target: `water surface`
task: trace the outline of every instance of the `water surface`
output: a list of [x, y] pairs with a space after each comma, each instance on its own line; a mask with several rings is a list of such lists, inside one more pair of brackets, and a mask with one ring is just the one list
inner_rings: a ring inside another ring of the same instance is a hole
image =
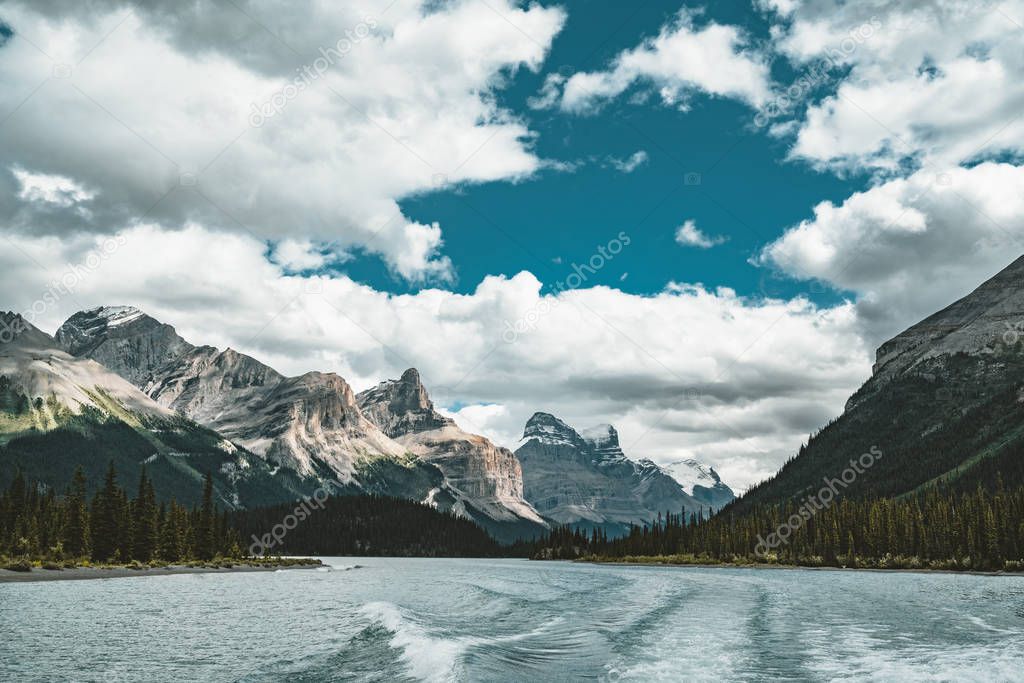
[[210, 574], [0, 585], [0, 681], [296, 681], [466, 681], [935, 680], [980, 681], [1024, 680], [1024, 578], [943, 574], [600, 566], [506, 560], [327, 558], [330, 568], [262, 573]]

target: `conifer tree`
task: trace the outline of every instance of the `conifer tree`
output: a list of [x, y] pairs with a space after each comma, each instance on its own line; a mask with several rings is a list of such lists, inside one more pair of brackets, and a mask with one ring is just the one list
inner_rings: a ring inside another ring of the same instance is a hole
[[213, 485], [212, 476], [208, 471], [205, 476], [202, 502], [202, 506], [200, 510], [196, 532], [196, 554], [199, 559], [208, 560], [213, 558], [216, 546], [215, 513], [213, 502]]
[[88, 513], [86, 502], [86, 481], [81, 465], [75, 471], [66, 499], [67, 519], [64, 529], [63, 544], [65, 552], [72, 557], [81, 557], [90, 555], [90, 537]]

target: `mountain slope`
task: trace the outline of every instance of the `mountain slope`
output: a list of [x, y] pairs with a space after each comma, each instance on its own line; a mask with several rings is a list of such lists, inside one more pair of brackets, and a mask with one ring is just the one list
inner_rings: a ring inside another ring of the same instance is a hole
[[718, 474], [713, 468], [691, 458], [670, 463], [662, 468], [680, 484], [687, 493], [700, 503], [716, 511], [720, 509], [735, 499], [735, 494], [730, 487], [723, 482]]
[[218, 434], [156, 403], [128, 382], [92, 360], [79, 359], [57, 348], [57, 342], [13, 313], [0, 313], [0, 326], [19, 332], [0, 345], [0, 464], [0, 478], [9, 479], [19, 467], [27, 476], [63, 491], [77, 465], [82, 465], [93, 482], [99, 482], [111, 459], [127, 482], [136, 477], [144, 464], [161, 494], [188, 503], [196, 502], [203, 473], [209, 471], [215, 476], [215, 488], [224, 506], [233, 507], [274, 503], [292, 499], [312, 488], [289, 470], [273, 473], [262, 460]]
[[533, 533], [543, 522], [522, 499], [518, 464], [508, 450], [503, 453], [483, 438], [462, 433], [452, 422], [436, 413], [413, 369], [414, 381], [399, 381], [362, 393], [362, 406], [345, 380], [336, 374], [312, 372], [289, 378], [253, 358], [229, 349], [191, 345], [170, 327], [131, 307], [105, 307], [77, 313], [62, 325], [56, 336], [73, 352], [101, 359], [125, 378], [130, 378], [152, 400], [215, 430], [272, 463], [291, 468], [303, 476], [341, 481], [353, 490], [427, 501], [444, 510], [450, 509], [483, 522], [497, 522], [505, 530], [522, 522]]
[[579, 432], [556, 417], [546, 413], [536, 413], [527, 422], [522, 439], [515, 452], [523, 468], [525, 498], [544, 516], [560, 524], [602, 528], [612, 534], [621, 534], [632, 524], [650, 522], [666, 512], [696, 512], [703, 506], [665, 471], [650, 460], [635, 462], [626, 457], [619, 444], [617, 431], [610, 425], [602, 425]]
[[532, 536], [548, 525], [523, 497], [523, 481], [520, 463], [511, 451], [497, 446], [484, 437], [464, 432], [451, 419], [437, 413], [416, 369], [409, 369], [397, 380], [389, 380], [357, 395], [359, 408], [386, 433], [423, 461], [436, 465], [443, 473], [456, 498], [455, 510], [478, 521], [500, 537]]
[[758, 502], [774, 503], [799, 498], [821, 490], [823, 477], [836, 478], [872, 448], [882, 456], [863, 460], [870, 463], [842, 493], [850, 497], [897, 496], [938, 484], [960, 490], [972, 490], [978, 485], [994, 487], [998, 471], [1008, 486], [1024, 483], [1024, 292], [1024, 258], [1020, 259], [960, 300], [911, 327], [879, 347], [872, 376], [849, 400], [844, 414], [820, 431], [774, 478], [752, 489], [734, 508], [741, 511]]
[[136, 385], [157, 403], [222, 433], [270, 461], [291, 468], [305, 476], [327, 476], [348, 484], [356, 480], [357, 471], [375, 459], [407, 460], [405, 450], [381, 433], [357, 408], [352, 390], [341, 377], [328, 373], [308, 373], [300, 377], [288, 378], [253, 358], [229, 349], [222, 351], [210, 346], [195, 347], [178, 336], [174, 329], [131, 307], [105, 307], [77, 313], [61, 326], [56, 336], [71, 352], [98, 359]]

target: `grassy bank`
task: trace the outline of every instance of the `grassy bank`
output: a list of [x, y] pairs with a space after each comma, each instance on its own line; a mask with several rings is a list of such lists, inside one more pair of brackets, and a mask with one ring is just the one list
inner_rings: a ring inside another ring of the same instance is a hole
[[772, 568], [819, 568], [922, 571], [953, 571], [979, 573], [1024, 573], [1024, 561], [1005, 561], [1003, 567], [980, 572], [975, 568], [970, 558], [938, 560], [923, 560], [917, 557], [907, 557], [886, 555], [880, 558], [837, 558], [837, 562], [827, 562], [823, 557], [807, 557], [788, 562], [774, 556], [763, 558], [736, 556], [729, 558], [718, 558], [705, 555], [673, 554], [669, 555], [629, 555], [618, 557], [599, 555], [586, 555], [579, 557], [577, 561], [594, 563], [611, 564], [662, 565], [715, 567]]

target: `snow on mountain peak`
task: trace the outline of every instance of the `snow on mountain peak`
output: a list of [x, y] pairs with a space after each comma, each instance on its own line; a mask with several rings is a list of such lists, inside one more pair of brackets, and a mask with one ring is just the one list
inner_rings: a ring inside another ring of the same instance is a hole
[[710, 488], [721, 482], [719, 475], [711, 467], [692, 458], [671, 462], [663, 467], [688, 493], [693, 494], [695, 485]]
[[618, 434], [614, 427], [610, 424], [601, 424], [582, 430], [579, 433], [586, 441], [596, 446], [605, 446], [611, 444], [618, 445]]
[[106, 320], [108, 326], [112, 327], [131, 322], [145, 315], [141, 310], [132, 306], [103, 306], [87, 312]]

